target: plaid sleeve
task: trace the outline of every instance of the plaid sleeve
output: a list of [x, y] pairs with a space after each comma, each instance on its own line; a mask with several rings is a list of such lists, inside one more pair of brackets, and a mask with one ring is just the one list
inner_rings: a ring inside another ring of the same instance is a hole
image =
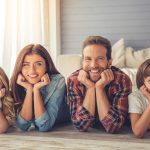
[[83, 97], [81, 93], [82, 93], [82, 91], [78, 89], [76, 81], [74, 81], [70, 79], [68, 79], [68, 95], [69, 105], [70, 109], [71, 119], [74, 125], [78, 130], [83, 131], [87, 131], [88, 129], [91, 125], [94, 119], [94, 116], [91, 114], [90, 113], [87, 109], [82, 106], [84, 97]]
[[112, 105], [109, 110], [107, 116], [101, 121], [105, 129], [108, 133], [114, 133], [118, 132], [123, 125], [125, 121], [126, 117], [128, 113], [128, 95], [130, 94], [131, 90], [131, 82], [129, 78], [125, 75], [123, 77], [119, 77], [119, 84], [117, 84], [111, 89], [110, 93], [111, 97]]

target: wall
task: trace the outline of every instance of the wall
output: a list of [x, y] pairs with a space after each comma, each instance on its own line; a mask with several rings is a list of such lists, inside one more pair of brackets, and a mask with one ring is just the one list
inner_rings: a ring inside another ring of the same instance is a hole
[[126, 46], [131, 46], [138, 49], [143, 48], [150, 47], [150, 0], [125, 0], [127, 1], [121, 0], [61, 0], [60, 10], [61, 12], [61, 54], [75, 54], [81, 52], [82, 42], [86, 36], [91, 35], [101, 35], [108, 38], [112, 43], [112, 44], [118, 40], [123, 37], [125, 40]]

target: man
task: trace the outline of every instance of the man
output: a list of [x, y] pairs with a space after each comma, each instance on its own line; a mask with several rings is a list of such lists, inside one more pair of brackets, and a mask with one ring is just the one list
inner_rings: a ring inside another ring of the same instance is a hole
[[110, 42], [106, 39], [102, 37], [98, 36], [90, 36], [83, 42], [83, 50], [82, 54], [83, 56], [82, 65], [82, 69], [78, 70], [71, 75], [68, 79], [68, 97], [72, 121], [75, 127], [81, 131], [87, 131], [89, 127], [98, 126], [102, 123], [107, 133], [116, 133], [123, 125], [125, 121], [128, 111], [128, 96], [131, 91], [131, 82], [128, 76], [121, 71], [117, 67], [111, 66], [112, 62], [111, 55], [111, 46]]

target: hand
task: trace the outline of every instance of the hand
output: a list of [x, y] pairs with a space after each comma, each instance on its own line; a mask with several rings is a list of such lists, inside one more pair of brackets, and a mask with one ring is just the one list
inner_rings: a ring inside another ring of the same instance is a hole
[[47, 73], [45, 74], [41, 77], [41, 81], [37, 83], [34, 85], [34, 89], [39, 89], [44, 86], [48, 85], [50, 83], [50, 79], [48, 74]]
[[0, 98], [4, 97], [6, 89], [5, 88], [1, 88], [3, 89], [0, 89]]
[[145, 97], [150, 101], [150, 94], [147, 89], [145, 85], [142, 85], [140, 88], [140, 90]]
[[90, 81], [88, 77], [89, 77], [88, 73], [86, 71], [82, 70], [79, 71], [78, 80], [88, 88], [93, 87], [95, 84], [91, 81]]
[[111, 69], [107, 69], [105, 70], [101, 73], [101, 77], [96, 83], [96, 87], [103, 89], [104, 89], [106, 85], [108, 85], [113, 79], [114, 81], [114, 76], [112, 70]]
[[28, 90], [28, 89], [31, 90], [32, 90], [33, 86], [25, 80], [25, 79], [22, 74], [19, 74], [17, 80], [17, 84], [22, 86], [23, 87]]

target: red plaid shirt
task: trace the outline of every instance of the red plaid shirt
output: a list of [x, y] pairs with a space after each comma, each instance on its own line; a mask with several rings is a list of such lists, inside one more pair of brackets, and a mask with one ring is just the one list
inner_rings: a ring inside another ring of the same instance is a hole
[[82, 131], [87, 131], [89, 127], [91, 127], [99, 122], [103, 125], [106, 131], [110, 133], [114, 133], [118, 131], [121, 128], [125, 121], [126, 117], [128, 113], [128, 96], [131, 92], [131, 82], [128, 76], [116, 67], [112, 67], [112, 70], [114, 75], [114, 79], [110, 84], [105, 87], [105, 91], [111, 105], [107, 115], [104, 119], [100, 121], [101, 120], [98, 121], [97, 117], [92, 115], [87, 109], [82, 106], [83, 105], [83, 101], [85, 97], [86, 91], [86, 87], [80, 82], [79, 82], [77, 78], [80, 70], [78, 70], [71, 75], [68, 79], [68, 97], [70, 109], [71, 117], [72, 121], [76, 128]]

